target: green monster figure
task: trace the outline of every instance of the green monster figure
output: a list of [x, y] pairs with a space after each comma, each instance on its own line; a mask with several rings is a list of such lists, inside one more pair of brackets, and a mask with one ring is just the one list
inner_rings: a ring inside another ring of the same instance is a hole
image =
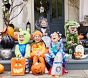
[[22, 31], [22, 29], [19, 29], [20, 33], [19, 31], [18, 39], [18, 43], [20, 43], [16, 45], [15, 50], [15, 54], [17, 58], [21, 58], [22, 57], [26, 58], [26, 71], [24, 72], [28, 73], [29, 71], [29, 64], [30, 50], [30, 45], [28, 43], [30, 38], [29, 29], [28, 27], [27, 31]]
[[78, 23], [75, 21], [69, 20], [71, 21], [67, 21], [65, 24], [65, 29], [66, 43], [66, 48], [69, 54], [72, 54], [73, 59], [74, 57], [74, 49], [78, 44], [79, 42], [78, 37], [78, 33], [77, 28], [80, 26], [79, 23]]

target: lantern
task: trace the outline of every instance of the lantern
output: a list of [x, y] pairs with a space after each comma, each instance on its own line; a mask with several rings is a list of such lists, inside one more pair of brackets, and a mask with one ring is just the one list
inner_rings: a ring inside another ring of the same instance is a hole
[[26, 59], [24, 58], [16, 59], [18, 58], [12, 58], [11, 61], [11, 75], [24, 75], [25, 73], [25, 67]]

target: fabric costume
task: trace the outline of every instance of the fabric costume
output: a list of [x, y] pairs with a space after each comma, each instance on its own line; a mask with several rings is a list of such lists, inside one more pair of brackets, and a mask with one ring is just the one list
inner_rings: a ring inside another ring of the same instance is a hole
[[[71, 53], [73, 57], [71, 58], [74, 58], [74, 50], [76, 46], [77, 46], [79, 42], [78, 39], [78, 35], [77, 28], [80, 26], [79, 23], [75, 22], [77, 21], [69, 20], [71, 21], [67, 21], [65, 25], [65, 30], [66, 42], [66, 46], [65, 46], [67, 50], [67, 51], [70, 55]], [[70, 29], [72, 28], [76, 28], [76, 30], [74, 29]], [[73, 33], [71, 33], [72, 30]], [[72, 41], [72, 46], [71, 44]]]
[[[26, 58], [26, 62], [25, 71], [26, 73], [29, 72], [29, 61], [32, 61], [29, 59], [30, 55], [30, 45], [28, 44], [30, 35], [29, 33], [29, 29], [26, 31], [22, 31], [22, 30], [21, 28], [18, 36], [18, 41], [19, 45], [18, 43], [15, 47], [15, 54], [17, 58], [25, 57]], [[23, 41], [22, 42], [20, 37], [22, 37]]]
[[[49, 64], [50, 68], [52, 67], [53, 63], [53, 61], [55, 57], [58, 52], [62, 53], [63, 57], [63, 64], [65, 67], [66, 59], [64, 51], [64, 47], [63, 44], [62, 39], [60, 39], [57, 44], [56, 44], [52, 42], [51, 41], [51, 45], [49, 49], [49, 53], [47, 54], [45, 54], [45, 59], [48, 64]], [[49, 69], [48, 68], [48, 70], [49, 70]]]
[[[45, 44], [42, 40], [42, 33], [41, 32], [37, 30], [37, 31], [34, 32], [33, 35], [34, 42], [31, 44], [31, 58], [33, 61], [32, 67], [31, 68], [32, 74], [41, 75], [39, 74], [44, 74], [45, 72], [45, 65], [46, 67], [45, 62], [44, 55], [48, 50], [46, 48]], [[42, 65], [42, 66], [41, 67], [41, 65]]]
[[[32, 49], [31, 56], [33, 59], [33, 63], [34, 65], [37, 61], [38, 63], [38, 59], [41, 63], [45, 64], [44, 57], [45, 52], [46, 54], [46, 48], [44, 42], [40, 42], [38, 43], [34, 42], [32, 45]], [[35, 56], [36, 52], [40, 52], [40, 56], [36, 56], [36, 54]]]

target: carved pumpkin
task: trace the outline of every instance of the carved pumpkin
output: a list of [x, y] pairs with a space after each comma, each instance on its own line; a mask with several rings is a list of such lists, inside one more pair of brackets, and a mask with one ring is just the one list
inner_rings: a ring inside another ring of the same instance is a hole
[[25, 58], [15, 59], [17, 58], [12, 58], [11, 61], [11, 75], [24, 75], [25, 73], [25, 67], [26, 59]]
[[32, 65], [31, 70], [34, 75], [40, 75], [45, 73], [45, 65], [41, 63], [36, 63], [38, 64], [34, 63], [36, 64]]
[[84, 38], [85, 37], [81, 34], [79, 35], [78, 36], [79, 41], [80, 40]]
[[1, 63], [0, 66], [0, 74], [4, 72], [4, 67]]
[[[14, 27], [10, 26], [6, 27], [4, 27], [3, 34], [3, 35], [7, 35], [7, 34], [13, 38], [14, 36]], [[10, 25], [12, 25], [11, 23]]]
[[12, 49], [14, 46], [14, 40], [8, 35], [5, 36], [4, 35], [1, 41], [1, 46], [5, 49]]
[[84, 47], [81, 45], [77, 45], [75, 49], [74, 55], [75, 57], [75, 59], [80, 59], [84, 57]]

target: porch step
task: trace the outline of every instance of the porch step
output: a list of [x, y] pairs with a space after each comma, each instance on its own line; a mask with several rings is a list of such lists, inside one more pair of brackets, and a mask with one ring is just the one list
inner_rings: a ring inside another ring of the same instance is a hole
[[69, 70], [88, 70], [88, 57], [84, 58], [86, 59], [76, 60], [72, 59], [68, 61], [70, 62], [67, 62], [66, 68]]
[[[76, 60], [70, 59], [67, 63], [66, 68], [69, 70], [88, 70], [88, 56], [87, 58], [80, 60]], [[0, 63], [4, 65], [6, 71], [10, 71], [11, 69], [11, 60], [0, 60]]]

